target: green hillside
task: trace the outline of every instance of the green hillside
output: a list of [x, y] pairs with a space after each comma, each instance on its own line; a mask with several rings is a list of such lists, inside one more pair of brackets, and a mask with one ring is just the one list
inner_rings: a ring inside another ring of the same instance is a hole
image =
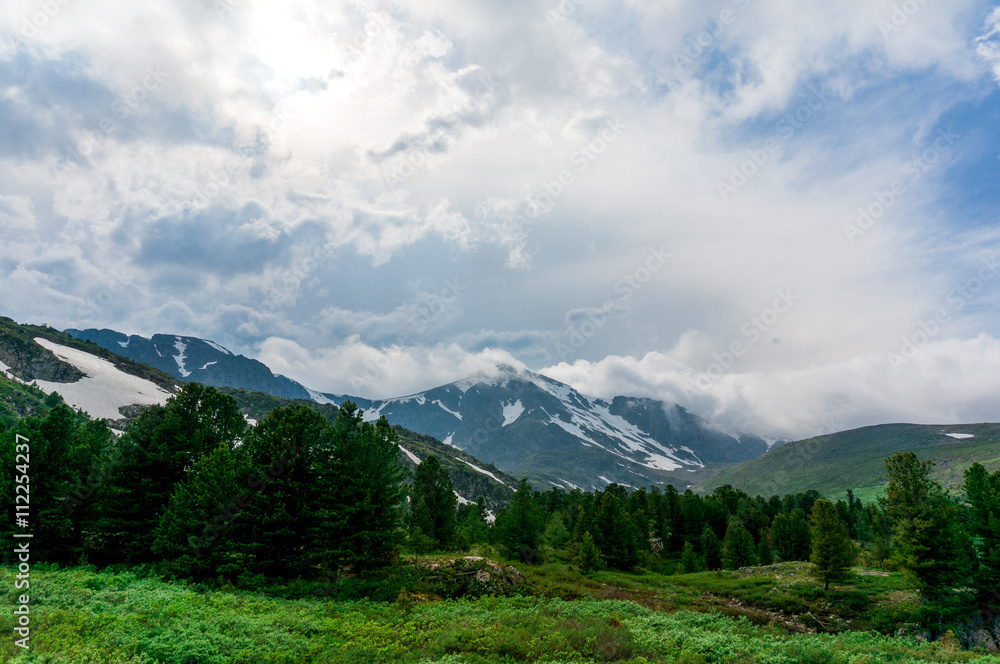
[[[784, 445], [748, 462], [710, 467], [698, 474], [693, 489], [708, 492], [721, 485], [729, 484], [752, 495], [792, 494], [812, 489], [834, 499], [844, 497], [848, 489], [854, 490], [856, 496], [864, 500], [872, 500], [883, 493], [886, 484], [884, 460], [896, 452], [913, 451], [923, 460], [933, 460], [937, 465], [931, 477], [947, 488], [959, 490], [964, 472], [973, 462], [979, 462], [990, 471], [1000, 469], [1000, 424], [985, 423], [965, 425], [933, 425], [891, 424], [866, 427], [812, 438]], [[970, 434], [973, 438], [957, 439], [944, 434]]]

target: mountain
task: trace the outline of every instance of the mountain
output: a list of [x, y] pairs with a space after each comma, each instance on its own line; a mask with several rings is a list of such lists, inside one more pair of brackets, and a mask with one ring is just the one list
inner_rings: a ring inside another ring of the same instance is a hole
[[677, 405], [648, 399], [616, 397], [610, 401], [585, 396], [566, 384], [532, 372], [501, 365], [494, 371], [405, 397], [383, 400], [370, 400], [342, 395], [320, 395], [335, 403], [354, 400], [372, 420], [384, 414], [391, 422], [442, 440], [517, 477], [526, 476], [539, 488], [549, 485], [598, 489], [612, 482], [636, 487], [669, 482], [684, 488], [690, 481], [690, 473], [711, 463], [744, 461], [764, 453], [768, 444], [754, 436], [733, 437], [715, 430], [711, 425]]
[[[68, 405], [88, 413], [91, 417], [107, 419], [119, 431], [147, 405], [164, 403], [182, 387], [179, 381], [157, 369], [120, 356], [95, 343], [46, 327], [17, 324], [10, 319], [0, 317], [0, 422], [10, 424], [22, 417], [45, 413], [59, 401], [52, 396], [57, 392]], [[432, 438], [397, 426], [401, 462], [411, 468], [431, 454], [436, 454], [450, 474], [460, 501], [473, 502], [482, 495], [488, 509], [494, 512], [511, 500], [517, 480], [493, 466]], [[307, 399], [288, 398], [242, 389], [220, 387], [222, 391], [234, 397], [246, 417], [252, 422], [262, 419], [274, 408], [297, 403], [316, 409], [331, 420], [337, 416], [337, 406], [317, 402], [303, 389]], [[186, 370], [186, 360], [191, 357], [200, 362], [208, 351], [238, 358], [227, 365], [238, 368], [227, 375], [231, 378], [251, 376], [251, 380], [274, 375], [257, 361], [235, 356], [211, 343], [188, 337], [168, 337], [185, 348], [174, 346], [174, 368]], [[103, 335], [104, 340], [125, 341], [129, 346], [137, 339]], [[166, 348], [154, 344], [168, 338], [158, 334], [146, 349]], [[241, 372], [240, 366], [250, 368]]]
[[109, 329], [67, 329], [65, 333], [73, 337], [94, 343], [116, 354], [155, 368], [185, 382], [197, 382], [205, 385], [236, 387], [287, 398], [311, 399], [313, 394], [300, 384], [286, 377], [274, 374], [267, 366], [257, 360], [233, 353], [215, 342], [194, 337], [159, 334], [146, 338], [136, 335], [128, 335]]
[[1000, 469], [1000, 424], [979, 424], [946, 425], [890, 424], [865, 427], [821, 436], [786, 444], [750, 461], [724, 467], [706, 469], [693, 488], [699, 491], [710, 491], [723, 484], [729, 484], [752, 495], [765, 495], [795, 493], [813, 489], [828, 497], [842, 498], [850, 488], [860, 498], [870, 501], [883, 494], [887, 483], [884, 463], [886, 458], [897, 452], [912, 451], [922, 460], [932, 460], [937, 464], [930, 476], [947, 488], [960, 492], [964, 470], [977, 461], [991, 471]]
[[180, 384], [170, 376], [152, 368], [119, 356], [97, 345], [80, 340], [48, 327], [18, 324], [8, 318], [0, 317], [0, 375], [4, 405], [0, 410], [7, 418], [33, 414], [42, 410], [35, 400], [56, 392], [69, 404], [96, 418], [104, 418], [120, 426], [141, 407], [156, 403], [163, 403], [180, 388]]

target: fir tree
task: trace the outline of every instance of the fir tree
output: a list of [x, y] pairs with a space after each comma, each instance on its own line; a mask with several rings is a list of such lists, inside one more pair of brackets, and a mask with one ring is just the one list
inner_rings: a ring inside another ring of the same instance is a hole
[[417, 466], [410, 494], [410, 527], [418, 527], [425, 534], [433, 539], [437, 548], [446, 549], [452, 545], [456, 532], [456, 506], [457, 500], [452, 481], [446, 469], [442, 467], [438, 458], [432, 453]]
[[723, 542], [722, 557], [723, 568], [730, 570], [734, 570], [742, 567], [756, 564], [755, 544], [752, 536], [738, 519], [732, 518], [728, 525]]
[[964, 486], [971, 509], [971, 520], [972, 532], [975, 538], [978, 557], [978, 564], [975, 573], [978, 603], [984, 608], [992, 607], [995, 611], [999, 599], [1000, 581], [1000, 470], [988, 474], [984, 467], [977, 462], [965, 472]]
[[683, 548], [680, 568], [682, 573], [693, 573], [701, 570], [701, 564], [698, 556], [695, 551], [693, 544], [690, 542], [685, 542]]
[[544, 514], [535, 499], [529, 483], [523, 478], [518, 485], [511, 504], [501, 510], [496, 519], [494, 526], [495, 536], [509, 557], [530, 563], [537, 561], [539, 542], [545, 523]]
[[713, 529], [706, 525], [702, 533], [700, 540], [702, 555], [704, 561], [704, 565], [707, 570], [716, 570], [722, 568], [722, 544]]
[[814, 574], [824, 583], [824, 590], [828, 590], [831, 581], [837, 582], [845, 580], [856, 556], [856, 550], [849, 536], [848, 530], [834, 505], [823, 498], [815, 502], [810, 518], [812, 539], [811, 543], [812, 551], [810, 560], [814, 566]]

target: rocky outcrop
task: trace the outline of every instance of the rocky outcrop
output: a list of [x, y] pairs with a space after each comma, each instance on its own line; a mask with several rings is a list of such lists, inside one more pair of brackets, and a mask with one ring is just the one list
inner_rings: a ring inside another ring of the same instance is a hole
[[80, 370], [56, 357], [52, 352], [38, 344], [32, 339], [0, 331], [0, 361], [9, 366], [14, 375], [28, 382], [36, 379], [46, 381], [62, 383], [73, 383], [85, 377]]

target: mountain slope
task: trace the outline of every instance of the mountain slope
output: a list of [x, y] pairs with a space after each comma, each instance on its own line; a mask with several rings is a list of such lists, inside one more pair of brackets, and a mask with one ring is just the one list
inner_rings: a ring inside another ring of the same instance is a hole
[[887, 483], [883, 461], [896, 452], [913, 451], [922, 460], [932, 460], [938, 464], [930, 476], [952, 490], [959, 490], [963, 480], [962, 473], [975, 461], [992, 470], [1000, 469], [1000, 424], [933, 425], [887, 424], [856, 429], [812, 438], [787, 444], [750, 461], [721, 468], [708, 468], [695, 483], [695, 490], [709, 491], [722, 484], [730, 484], [753, 495], [792, 494], [813, 488], [828, 497], [840, 498], [851, 488], [859, 498], [870, 500], [883, 493]]
[[186, 336], [157, 334], [148, 339], [137, 335], [130, 336], [108, 329], [67, 329], [66, 333], [76, 338], [92, 342], [118, 355], [146, 364], [185, 382], [197, 382], [205, 385], [238, 387], [286, 398], [311, 399], [311, 393], [300, 384], [286, 377], [274, 374], [267, 366], [256, 360], [235, 354], [212, 341]]
[[4, 380], [4, 398], [9, 400], [5, 409], [8, 416], [39, 413], [38, 404], [31, 404], [38, 388], [45, 394], [56, 392], [70, 405], [96, 418], [103, 418], [113, 422], [125, 422], [135, 408], [163, 402], [179, 389], [179, 383], [170, 376], [152, 368], [116, 355], [94, 344], [79, 340], [48, 327], [18, 324], [7, 318], [0, 317], [0, 367]]
[[494, 373], [480, 375], [405, 397], [376, 401], [338, 395], [322, 395], [339, 404], [350, 397], [366, 409], [369, 418], [385, 415], [393, 422], [442, 440], [515, 475], [529, 477], [538, 488], [551, 485], [592, 489], [614, 482], [634, 486], [671, 482], [685, 486], [689, 480], [688, 472], [715, 461], [741, 461], [761, 454], [768, 448], [762, 439], [750, 437], [739, 439], [723, 434], [677, 405], [650, 400], [619, 397], [609, 402], [583, 395], [567, 385], [538, 374], [501, 364]]

